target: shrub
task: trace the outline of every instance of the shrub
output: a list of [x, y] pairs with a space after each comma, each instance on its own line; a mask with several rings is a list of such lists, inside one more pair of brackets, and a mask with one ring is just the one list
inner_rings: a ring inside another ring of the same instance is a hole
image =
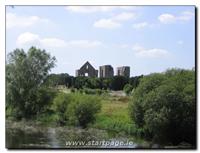
[[101, 89], [96, 89], [96, 94], [101, 95], [103, 92]]
[[57, 123], [61, 125], [65, 125], [67, 123], [69, 116], [68, 118], [68, 114], [67, 109], [72, 100], [72, 98], [71, 94], [59, 93], [56, 97], [53, 102], [52, 109], [56, 115], [56, 118], [55, 119]]
[[84, 88], [84, 90], [83, 90], [85, 94], [96, 94], [96, 91], [94, 89]]
[[131, 116], [137, 126], [144, 131], [144, 136], [147, 138], [153, 139], [154, 142], [166, 144], [167, 143], [172, 143], [173, 145], [177, 145], [182, 142], [187, 142], [191, 144], [195, 145], [196, 137], [196, 122], [195, 91], [195, 75], [194, 71], [184, 70], [180, 70], [172, 69], [174, 70], [169, 70], [165, 73], [159, 74], [154, 74], [144, 77], [138, 87], [135, 91], [133, 95], [133, 99], [130, 105]]
[[80, 126], [84, 128], [87, 127], [88, 124], [93, 122], [95, 120], [95, 116], [98, 111], [100, 110], [101, 106], [100, 100], [98, 97], [89, 95], [77, 94], [79, 93], [73, 94], [59, 93], [54, 100], [53, 103], [52, 107], [51, 107], [55, 114], [55, 120], [58, 124], [63, 125], [69, 125]]
[[126, 84], [123, 89], [126, 94], [129, 95], [131, 92], [133, 88], [133, 86], [129, 84]]
[[95, 119], [96, 114], [101, 108], [101, 106], [100, 99], [95, 96], [83, 95], [78, 94], [74, 95], [74, 101], [71, 105], [70, 110], [71, 108], [71, 113], [74, 113], [69, 115], [73, 116], [71, 118], [71, 122], [74, 123], [78, 122], [78, 125], [84, 128], [87, 127], [88, 124], [93, 122]]
[[75, 89], [73, 88], [71, 88], [71, 92], [74, 93], [75, 91]]

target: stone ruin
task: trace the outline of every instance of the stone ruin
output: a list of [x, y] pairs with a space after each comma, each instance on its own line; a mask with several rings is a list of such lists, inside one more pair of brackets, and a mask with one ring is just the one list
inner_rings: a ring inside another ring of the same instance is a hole
[[120, 76], [130, 77], [130, 67], [128, 66], [123, 66], [121, 67], [117, 67], [117, 75]]
[[[98, 70], [97, 70], [87, 61], [80, 69], [76, 70], [76, 76], [80, 76], [93, 77], [98, 77]], [[114, 71], [112, 66], [110, 65], [104, 65], [99, 67], [99, 77], [102, 78], [110, 78], [114, 76]], [[128, 66], [120, 66], [122, 67], [117, 67], [117, 76], [121, 76], [130, 77], [130, 67]]]
[[98, 77], [98, 70], [94, 70], [96, 69], [87, 61], [80, 69], [76, 70], [76, 76], [81, 76], [94, 77]]

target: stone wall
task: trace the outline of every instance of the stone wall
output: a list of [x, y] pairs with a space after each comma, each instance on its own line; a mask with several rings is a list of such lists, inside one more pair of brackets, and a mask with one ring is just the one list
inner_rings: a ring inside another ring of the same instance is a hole
[[76, 76], [83, 76], [94, 77], [98, 77], [98, 70], [94, 70], [96, 69], [87, 61], [80, 69], [76, 70]]
[[100, 78], [108, 78], [113, 77], [114, 73], [113, 68], [111, 65], [102, 65], [104, 66], [100, 66], [99, 69]]
[[130, 77], [130, 67], [128, 66], [123, 66], [121, 67], [117, 67], [117, 75], [120, 76]]

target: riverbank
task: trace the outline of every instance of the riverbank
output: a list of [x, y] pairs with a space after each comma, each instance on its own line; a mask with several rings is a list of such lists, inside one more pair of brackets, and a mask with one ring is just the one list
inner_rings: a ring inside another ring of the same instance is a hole
[[69, 127], [65, 126], [61, 127], [55, 126], [47, 126], [42, 124], [38, 122], [24, 121], [17, 122], [13, 121], [6, 121], [6, 147], [11, 149], [22, 148], [135, 148], [143, 146], [148, 148], [149, 147], [147, 143], [139, 144], [136, 140], [121, 133], [110, 134], [109, 131], [92, 128], [83, 129], [78, 127]]

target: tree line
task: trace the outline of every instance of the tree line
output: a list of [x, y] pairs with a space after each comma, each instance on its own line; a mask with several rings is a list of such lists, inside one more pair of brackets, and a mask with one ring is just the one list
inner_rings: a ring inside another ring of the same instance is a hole
[[55, 87], [61, 85], [62, 85], [69, 88], [83, 89], [84, 88], [96, 89], [111, 90], [123, 90], [123, 89], [126, 84], [128, 84], [132, 86], [132, 88], [136, 88], [138, 86], [140, 78], [144, 77], [143, 76], [143, 75], [129, 78], [122, 76], [116, 76], [109, 78], [105, 78], [87, 77], [78, 77], [70, 76], [70, 75], [66, 73], [63, 73], [59, 74], [51, 74], [45, 79], [44, 84], [47, 86], [51, 87]]

